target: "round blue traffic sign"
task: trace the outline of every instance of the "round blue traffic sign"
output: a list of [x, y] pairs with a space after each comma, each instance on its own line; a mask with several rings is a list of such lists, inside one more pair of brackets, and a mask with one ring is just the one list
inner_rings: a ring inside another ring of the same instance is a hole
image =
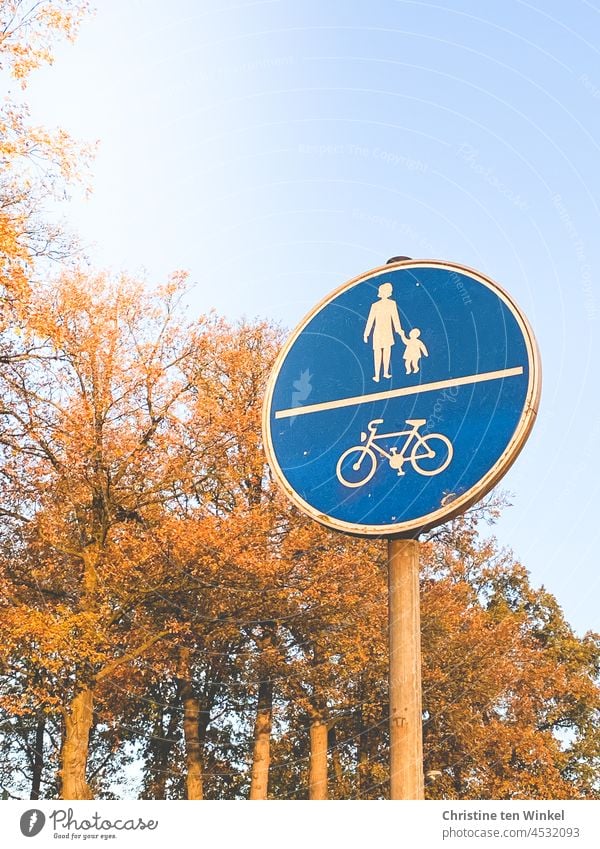
[[499, 286], [478, 272], [448, 262], [405, 261], [375, 269], [338, 288], [312, 310], [290, 337], [279, 356], [269, 380], [263, 412], [263, 435], [268, 460], [278, 482], [297, 506], [319, 522], [339, 530], [366, 536], [413, 535], [459, 514], [484, 495], [508, 469], [525, 442], [535, 419], [541, 386], [539, 358], [533, 332], [514, 302]]

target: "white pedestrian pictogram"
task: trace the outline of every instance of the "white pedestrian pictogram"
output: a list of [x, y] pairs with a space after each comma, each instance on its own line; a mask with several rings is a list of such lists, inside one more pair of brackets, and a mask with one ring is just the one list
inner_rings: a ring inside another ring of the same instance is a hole
[[[405, 474], [403, 467], [406, 462], [410, 463], [414, 471], [421, 475], [432, 476], [439, 474], [447, 468], [453, 458], [453, 447], [451, 441], [442, 433], [420, 434], [419, 429], [426, 423], [427, 419], [413, 419], [404, 421], [411, 429], [377, 434], [377, 427], [383, 423], [384, 419], [374, 419], [366, 426], [369, 433], [361, 432], [361, 445], [352, 446], [342, 453], [337, 463], [336, 470], [337, 478], [344, 486], [354, 488], [364, 486], [374, 476], [378, 463], [377, 454], [387, 459], [391, 467], [401, 476]], [[382, 440], [397, 439], [401, 437], [407, 437], [401, 447], [393, 446], [387, 451], [378, 444]]]
[[388, 379], [392, 376], [390, 371], [391, 349], [395, 343], [394, 331], [404, 339], [405, 337], [401, 325], [397, 305], [391, 298], [393, 290], [392, 284], [388, 282], [380, 285], [378, 291], [379, 300], [372, 304], [364, 331], [364, 342], [367, 343], [372, 330], [372, 341], [374, 356], [374, 373], [373, 380], [379, 383], [382, 363], [384, 370], [384, 378]]
[[402, 333], [403, 342], [406, 346], [403, 357], [405, 362], [406, 374], [419, 372], [419, 363], [421, 356], [429, 356], [428, 351], [425, 345], [420, 339], [420, 329], [415, 328], [411, 330], [408, 338]]
[[403, 357], [405, 364], [406, 374], [417, 373], [419, 369], [419, 362], [422, 356], [429, 356], [426, 346], [420, 338], [420, 328], [413, 328], [407, 336], [402, 327], [396, 302], [391, 298], [393, 288], [391, 283], [387, 282], [380, 285], [378, 289], [379, 300], [372, 304], [369, 313], [363, 336], [366, 344], [372, 332], [372, 339], [374, 362], [374, 382], [380, 382], [381, 368], [383, 364], [383, 376], [386, 380], [391, 378], [391, 355], [392, 347], [395, 343], [394, 332], [399, 335], [405, 347]]

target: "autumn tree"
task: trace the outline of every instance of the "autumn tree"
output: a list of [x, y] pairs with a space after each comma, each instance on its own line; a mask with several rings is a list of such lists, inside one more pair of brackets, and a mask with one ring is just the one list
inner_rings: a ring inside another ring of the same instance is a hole
[[339, 731], [357, 710], [357, 684], [363, 671], [385, 656], [384, 642], [386, 613], [385, 570], [381, 545], [365, 540], [361, 541], [331, 532], [305, 519], [288, 530], [282, 552], [284, 558], [293, 564], [296, 581], [290, 615], [282, 625], [287, 635], [289, 675], [284, 690], [289, 699], [289, 717], [305, 737], [305, 745], [300, 744], [295, 748], [306, 751], [307, 776], [296, 785], [306, 785], [306, 792], [310, 799], [324, 799], [329, 797], [329, 772], [333, 769], [335, 794], [348, 786], [347, 776], [343, 775]]
[[[598, 674], [600, 657], [598, 636], [590, 633], [579, 639], [567, 624], [555, 599], [543, 589], [537, 590], [530, 585], [526, 571], [510, 554], [499, 549], [493, 539], [481, 540], [475, 527], [459, 519], [452, 524], [443, 542], [432, 543], [424, 559], [423, 618], [425, 741], [426, 772], [436, 777], [428, 791], [435, 798], [582, 798], [596, 793], [590, 772], [599, 757], [597, 725], [599, 702]], [[584, 750], [590, 759], [584, 767], [578, 758]]]
[[[73, 241], [47, 208], [48, 202], [62, 199], [66, 187], [81, 175], [81, 167], [91, 152], [90, 148], [76, 144], [64, 130], [49, 131], [30, 122], [28, 106], [8, 93], [0, 105], [0, 331], [6, 331], [8, 322], [18, 327], [27, 300], [32, 277], [41, 261], [64, 259], [73, 251]], [[60, 38], [73, 39], [88, 7], [87, 2], [64, 0], [0, 0], [0, 76], [8, 88], [11, 78], [19, 88], [24, 89], [32, 72], [42, 65], [53, 62], [53, 45]], [[0, 361], [9, 356], [23, 355], [23, 350], [13, 334], [4, 332], [0, 353]]]
[[3, 452], [1, 512], [16, 528], [3, 558], [5, 671], [26, 676], [27, 689], [11, 703], [19, 711], [38, 706], [62, 712], [65, 728], [61, 754], [61, 781], [63, 798], [85, 798], [91, 796], [85, 773], [96, 688], [121, 665], [133, 661], [171, 630], [167, 617], [158, 631], [149, 609], [150, 600], [165, 592], [164, 561], [152, 529], [168, 500], [175, 498], [186, 472], [177, 446], [184, 400], [202, 369], [203, 322], [185, 326], [176, 312], [183, 280], [176, 277], [158, 293], [150, 294], [131, 280], [68, 274], [53, 288], [36, 293], [29, 324], [31, 341], [44, 349], [45, 357], [11, 363], [1, 376], [4, 428], [0, 443]]
[[200, 485], [195, 509], [202, 515], [214, 517], [219, 524], [221, 538], [230, 540], [221, 558], [226, 564], [220, 577], [230, 585], [229, 620], [237, 623], [237, 637], [230, 637], [247, 657], [246, 669], [255, 680], [256, 711], [249, 798], [267, 798], [273, 702], [273, 677], [283, 660], [279, 639], [279, 622], [285, 614], [287, 594], [282, 583], [286, 566], [278, 555], [282, 503], [280, 495], [271, 485], [262, 449], [260, 423], [264, 387], [282, 334], [264, 322], [244, 322], [236, 327], [224, 325], [216, 329], [211, 356], [203, 378], [212, 385], [212, 405], [192, 417], [193, 426], [188, 433], [189, 461], [194, 471], [192, 476]]

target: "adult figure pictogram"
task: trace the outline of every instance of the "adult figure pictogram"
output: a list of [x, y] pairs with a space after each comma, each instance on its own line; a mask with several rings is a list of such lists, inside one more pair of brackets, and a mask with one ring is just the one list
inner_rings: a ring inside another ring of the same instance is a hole
[[394, 331], [404, 339], [406, 338], [403, 332], [396, 302], [391, 297], [393, 290], [392, 283], [386, 282], [379, 286], [378, 293], [379, 300], [372, 304], [364, 331], [364, 342], [367, 343], [372, 330], [373, 332], [372, 340], [374, 355], [374, 373], [373, 380], [379, 383], [382, 363], [384, 370], [384, 378], [390, 379], [392, 375], [390, 371], [391, 351], [392, 347], [395, 343]]

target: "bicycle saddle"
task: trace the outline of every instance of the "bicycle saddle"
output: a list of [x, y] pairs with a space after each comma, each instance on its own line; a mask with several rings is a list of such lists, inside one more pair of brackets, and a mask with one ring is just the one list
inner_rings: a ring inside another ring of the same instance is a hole
[[410, 426], [418, 428], [426, 423], [427, 419], [414, 419], [410, 420], [405, 420], [406, 424], [410, 425]]

